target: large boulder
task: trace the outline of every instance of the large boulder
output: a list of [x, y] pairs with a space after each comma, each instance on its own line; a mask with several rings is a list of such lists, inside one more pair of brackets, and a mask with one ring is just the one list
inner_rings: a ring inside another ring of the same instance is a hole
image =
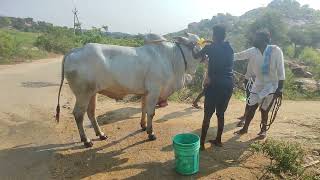
[[311, 78], [313, 77], [312, 73], [306, 70], [307, 66], [302, 65], [292, 61], [287, 61], [285, 62], [286, 64], [292, 72], [293, 73], [295, 77], [300, 78]]
[[298, 87], [300, 89], [304, 91], [313, 93], [319, 91], [320, 91], [320, 82], [317, 82], [316, 80], [309, 78], [297, 78], [296, 80], [295, 78], [295, 83]]

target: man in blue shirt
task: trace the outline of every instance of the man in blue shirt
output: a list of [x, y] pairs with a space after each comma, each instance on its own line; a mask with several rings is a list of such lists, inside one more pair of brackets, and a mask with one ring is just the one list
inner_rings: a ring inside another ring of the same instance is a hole
[[209, 141], [214, 145], [218, 146], [222, 146], [221, 137], [223, 132], [224, 124], [224, 114], [228, 106], [229, 101], [232, 95], [233, 89], [233, 62], [234, 52], [228, 41], [225, 41], [226, 32], [225, 27], [219, 25], [213, 26], [213, 43], [204, 47], [200, 52], [195, 55], [196, 58], [202, 57], [206, 55], [209, 57], [208, 71], [208, 75], [205, 81], [205, 85], [206, 89], [205, 94], [204, 113], [204, 117], [202, 127], [201, 140], [200, 145], [201, 150], [206, 149], [204, 145], [208, 129], [210, 124], [210, 119], [215, 111], [218, 121], [218, 129], [216, 139]]

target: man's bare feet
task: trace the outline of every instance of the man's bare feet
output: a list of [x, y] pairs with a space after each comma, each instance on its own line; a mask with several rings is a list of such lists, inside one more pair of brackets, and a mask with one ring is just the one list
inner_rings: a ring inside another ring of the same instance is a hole
[[234, 134], [241, 135], [245, 134], [249, 131], [248, 130], [243, 128], [238, 131], [234, 132]]
[[222, 147], [224, 145], [220, 142], [222, 141], [213, 140], [209, 140], [209, 142], [213, 145], [218, 147]]
[[238, 121], [237, 127], [243, 127], [245, 123], [245, 119], [241, 120], [239, 123]]
[[203, 108], [196, 103], [193, 103], [192, 106], [197, 109], [201, 109]]
[[159, 101], [157, 104], [158, 107], [161, 108], [168, 106], [167, 100], [163, 100], [165, 101]]
[[200, 151], [204, 151], [205, 149], [205, 148], [204, 144], [201, 144], [200, 147]]
[[244, 121], [245, 120], [245, 116], [240, 116], [242, 117], [236, 118], [239, 119], [240, 121]]
[[260, 131], [258, 134], [259, 137], [257, 138], [261, 139], [265, 139], [267, 136], [267, 132], [265, 131]]

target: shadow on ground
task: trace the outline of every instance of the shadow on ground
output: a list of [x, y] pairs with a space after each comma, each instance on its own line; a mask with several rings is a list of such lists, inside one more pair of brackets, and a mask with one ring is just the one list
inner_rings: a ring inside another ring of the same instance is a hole
[[178, 111], [167, 114], [160, 118], [160, 119], [154, 121], [158, 123], [159, 123], [168, 121], [172, 119], [174, 119], [178, 117], [182, 117], [190, 115], [195, 112], [198, 112], [199, 110], [192, 107], [188, 107], [190, 108], [186, 108], [182, 111]]
[[105, 124], [109, 124], [119, 121], [121, 121], [136, 118], [140, 118], [140, 115], [139, 117], [137, 116], [133, 117], [133, 116], [141, 113], [141, 108], [129, 107], [125, 107], [123, 108], [118, 109], [111, 111], [110, 111], [104, 114], [97, 117], [97, 119], [98, 123], [102, 125]]
[[[177, 174], [174, 170], [174, 162], [173, 158], [163, 162], [157, 161], [151, 161], [134, 164], [129, 162], [129, 158], [121, 155], [128, 153], [131, 148], [141, 148], [148, 140], [139, 140], [138, 136], [142, 131], [138, 130], [115, 141], [106, 140], [107, 145], [102, 145], [88, 149], [83, 149], [82, 143], [56, 144], [52, 144], [41, 146], [37, 146], [23, 145], [7, 149], [0, 150], [0, 176], [5, 178], [12, 179], [22, 178], [16, 176], [16, 172], [25, 172], [23, 179], [46, 179], [50, 178], [59, 179], [64, 179], [68, 178], [75, 179], [79, 179], [88, 177], [102, 173], [118, 173], [129, 170], [139, 170], [138, 174], [129, 174], [129, 179], [184, 179], [187, 177]], [[204, 151], [200, 153], [200, 172], [187, 178], [191, 179], [196, 179], [202, 177], [207, 177], [219, 171], [232, 167], [239, 167], [241, 162], [245, 160], [245, 155], [248, 147], [254, 140], [243, 142], [239, 141], [239, 136], [233, 136], [225, 142], [223, 148], [209, 147]], [[128, 119], [134, 115], [140, 113], [140, 108], [136, 108], [128, 107], [108, 112], [103, 115], [98, 117], [99, 122], [103, 124], [111, 123]], [[180, 112], [171, 113], [163, 117], [163, 122], [175, 117], [186, 115], [193, 112], [191, 108], [187, 108]], [[164, 153], [172, 154], [172, 144], [164, 147], [153, 147], [153, 150]], [[236, 121], [225, 125], [225, 133], [236, 128]], [[209, 131], [207, 139], [211, 139], [215, 136], [216, 130], [216, 124]], [[202, 129], [197, 129], [191, 133], [200, 134]], [[131, 136], [134, 141], [127, 141]], [[45, 172], [48, 177], [44, 176]], [[211, 121], [215, 121], [214, 117]]]

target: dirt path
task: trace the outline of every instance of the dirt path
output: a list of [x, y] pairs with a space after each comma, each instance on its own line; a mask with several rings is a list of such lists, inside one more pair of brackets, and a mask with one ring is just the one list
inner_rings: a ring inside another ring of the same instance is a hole
[[[146, 133], [140, 131], [139, 125], [140, 115], [140, 105], [136, 103], [119, 103], [103, 97], [99, 97], [97, 114], [99, 115], [98, 120], [103, 130], [110, 138], [106, 141], [94, 141], [94, 147], [90, 149], [84, 149], [79, 141], [78, 133], [71, 113], [74, 98], [65, 84], [62, 95], [62, 115], [60, 124], [56, 124], [53, 117], [56, 104], [57, 91], [60, 80], [60, 58], [56, 58], [24, 64], [5, 66], [0, 66], [0, 126], [0, 175], [1, 179], [63, 179], [67, 178], [76, 179], [191, 179], [199, 178], [206, 179], [256, 179], [262, 175], [261, 169], [267, 162], [264, 158], [255, 156], [247, 157], [248, 145], [254, 141], [259, 125], [257, 116], [253, 123], [249, 134], [241, 137], [232, 135], [236, 129], [237, 117], [243, 113], [243, 103], [237, 100], [232, 100], [226, 116], [225, 131], [223, 138], [225, 145], [221, 148], [212, 148], [207, 144], [207, 151], [201, 152], [200, 171], [197, 175], [187, 177], [178, 176], [173, 170], [174, 164], [174, 156], [171, 144], [171, 139], [175, 134], [183, 132], [191, 132], [200, 134], [203, 111], [193, 109], [187, 104], [170, 103], [168, 107], [157, 110], [154, 122], [154, 128], [158, 137], [157, 141], [148, 142]], [[297, 141], [303, 143], [306, 147], [320, 149], [320, 102], [304, 101], [285, 101], [277, 120], [271, 130], [269, 135], [274, 138]], [[213, 138], [216, 131], [216, 122], [214, 117], [209, 131], [208, 138]], [[90, 137], [95, 138], [93, 130], [86, 118], [86, 127]]]

